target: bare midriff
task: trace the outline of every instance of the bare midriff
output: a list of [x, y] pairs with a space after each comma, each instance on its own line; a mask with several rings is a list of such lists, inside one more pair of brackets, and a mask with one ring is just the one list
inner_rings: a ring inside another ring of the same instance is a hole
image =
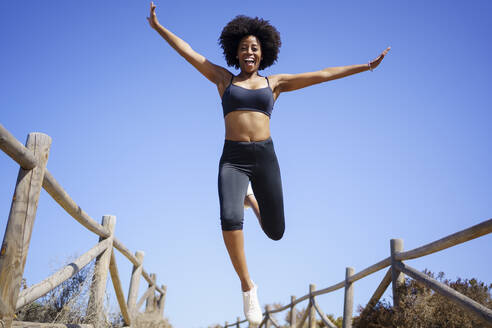
[[270, 138], [270, 126], [269, 128], [270, 119], [267, 115], [260, 112], [244, 110], [237, 110], [227, 114], [224, 119], [226, 134], [225, 139], [236, 141], [246, 141], [250, 142], [255, 141], [261, 141]]

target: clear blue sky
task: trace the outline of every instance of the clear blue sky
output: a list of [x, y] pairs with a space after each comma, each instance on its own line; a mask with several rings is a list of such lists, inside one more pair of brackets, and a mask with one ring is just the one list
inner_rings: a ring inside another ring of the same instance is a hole
[[[246, 252], [251, 275], [258, 284], [261, 304], [290, 301], [290, 295], [303, 296], [311, 282], [322, 288], [343, 280], [346, 265], [360, 270], [388, 256], [390, 238], [402, 238], [408, 250], [491, 218], [492, 212], [492, 160], [491, 61], [492, 1], [305, 1], [241, 1], [156, 1], [159, 21], [216, 64], [225, 65], [217, 40], [223, 26], [237, 14], [264, 17], [280, 30], [283, 43], [278, 62], [262, 74], [297, 73], [335, 66], [367, 63], [390, 45], [392, 49], [377, 70], [280, 95], [272, 114], [271, 129], [283, 179], [287, 231], [280, 242], [269, 240], [261, 231], [251, 210], [245, 216]], [[157, 274], [158, 282], [169, 286], [165, 313], [175, 327], [199, 328], [243, 316], [240, 286], [225, 249], [220, 232], [217, 172], [224, 136], [222, 110], [216, 88], [178, 55], [147, 25], [148, 1], [101, 2], [93, 1], [1, 1], [0, 6], [0, 122], [24, 144], [28, 132], [40, 131], [53, 137], [48, 169], [78, 204], [98, 222], [104, 214], [117, 215], [116, 235], [132, 251], [145, 250], [144, 269]], [[99, 239], [71, 218], [43, 190], [25, 271], [28, 284], [33, 284], [47, 277], [64, 259], [90, 249]], [[491, 283], [492, 236], [485, 237], [408, 264], [421, 270], [444, 271], [449, 278], [475, 278]], [[0, 225], [5, 226], [19, 166], [0, 152]], [[366, 303], [385, 272], [381, 272], [355, 284], [355, 305]], [[341, 315], [343, 308], [343, 290], [319, 299], [325, 312]], [[126, 291], [131, 269], [128, 261], [118, 254], [118, 265]]]

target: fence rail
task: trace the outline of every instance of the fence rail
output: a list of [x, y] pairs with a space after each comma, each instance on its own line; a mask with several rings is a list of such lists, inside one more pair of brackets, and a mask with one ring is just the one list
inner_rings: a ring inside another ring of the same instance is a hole
[[[398, 308], [399, 301], [398, 286], [404, 282], [404, 274], [424, 284], [433, 290], [449, 299], [484, 323], [488, 327], [492, 327], [492, 310], [480, 304], [440, 282], [407, 265], [402, 261], [423, 257], [480, 237], [492, 233], [492, 218], [478, 224], [435, 241], [408, 251], [403, 252], [403, 239], [391, 239], [390, 244], [390, 256], [354, 274], [353, 268], [347, 266], [345, 279], [337, 284], [315, 291], [315, 284], [310, 284], [308, 293], [299, 298], [292, 296], [290, 303], [274, 310], [267, 307], [263, 315], [263, 320], [258, 328], [270, 328], [271, 326], [280, 327], [271, 314], [290, 309], [290, 328], [302, 328], [307, 319], [309, 328], [315, 328], [316, 312], [325, 325], [332, 328], [336, 327], [323, 312], [314, 297], [345, 288], [344, 301], [343, 328], [351, 328], [353, 311], [353, 283], [385, 268], [389, 267], [384, 277], [367, 304], [362, 313], [363, 316], [376, 305], [390, 284], [393, 286], [393, 305]], [[295, 319], [295, 306], [305, 300], [309, 301], [303, 316], [298, 323]], [[237, 318], [236, 322], [230, 323], [226, 321], [223, 327], [239, 327], [243, 323], [247, 323], [246, 319]]]
[[[97, 326], [102, 318], [102, 307], [108, 271], [111, 276], [116, 296], [125, 323], [128, 327], [136, 317], [141, 306], [146, 303], [146, 312], [157, 312], [163, 315], [166, 292], [166, 286], [156, 286], [156, 275], [147, 273], [143, 268], [144, 253], [138, 250], [134, 255], [114, 235], [115, 217], [110, 215], [104, 216], [101, 225], [79, 207], [46, 168], [52, 138], [42, 133], [30, 133], [25, 146], [0, 124], [0, 148], [20, 165], [18, 177], [5, 234], [0, 253], [0, 321], [6, 328], [23, 326], [20, 322], [13, 322], [14, 313], [21, 308], [46, 294], [74, 275], [91, 261], [96, 259], [95, 274], [91, 288], [90, 305], [96, 309], [92, 326]], [[316, 312], [327, 327], [335, 327], [318, 305], [315, 297], [344, 288], [344, 305], [343, 328], [350, 328], [352, 324], [354, 282], [388, 267], [388, 270], [364, 309], [363, 313], [371, 310], [391, 283], [393, 288], [393, 303], [397, 308], [399, 303], [398, 286], [403, 283], [404, 274], [426, 285], [430, 288], [448, 298], [479, 319], [488, 327], [492, 327], [492, 310], [491, 310], [407, 265], [403, 261], [422, 257], [488, 234], [492, 232], [492, 218], [471, 227], [409, 251], [403, 251], [403, 240], [393, 238], [390, 243], [390, 256], [354, 274], [354, 269], [347, 266], [345, 279], [338, 283], [316, 291], [315, 284], [310, 284], [309, 293], [299, 298], [292, 296], [289, 304], [274, 310], [266, 306], [263, 320], [259, 328], [281, 327], [270, 314], [290, 309], [290, 327], [301, 328], [307, 319], [309, 328], [315, 328]], [[69, 214], [83, 226], [100, 237], [98, 244], [71, 263], [39, 283], [19, 292], [41, 189], [45, 189], [52, 198]], [[113, 249], [120, 251], [133, 265], [127, 301], [125, 300]], [[295, 306], [308, 299], [306, 311], [298, 323], [295, 319]], [[137, 301], [140, 277], [144, 278], [150, 285], [141, 298]], [[238, 327], [247, 320], [238, 318], [235, 323], [225, 323], [224, 328], [234, 326]]]
[[[25, 146], [0, 124], [0, 149], [20, 165], [15, 191], [0, 254], [0, 323], [6, 328], [23, 326], [25, 323], [13, 322], [15, 312], [51, 291], [78, 272], [96, 258], [95, 270], [90, 292], [89, 307], [94, 308], [94, 315], [89, 326], [98, 327], [104, 318], [103, 309], [107, 277], [109, 271], [122, 316], [126, 326], [130, 326], [139, 313], [140, 307], [146, 302], [145, 312], [154, 312], [163, 315], [167, 286], [157, 286], [155, 274], [148, 274], [143, 268], [144, 252], [138, 251], [134, 254], [119, 240], [114, 236], [115, 216], [109, 215], [103, 216], [101, 225], [80, 208], [46, 168], [52, 139], [43, 133], [30, 133]], [[22, 291], [20, 288], [41, 188], [45, 189], [52, 198], [69, 214], [83, 226], [100, 237], [99, 243], [75, 260], [44, 280]], [[114, 254], [114, 249], [118, 250], [133, 264], [133, 268], [127, 300], [125, 298]], [[149, 283], [149, 287], [139, 302], [136, 302], [141, 276]], [[39, 328], [44, 324], [28, 324]]]

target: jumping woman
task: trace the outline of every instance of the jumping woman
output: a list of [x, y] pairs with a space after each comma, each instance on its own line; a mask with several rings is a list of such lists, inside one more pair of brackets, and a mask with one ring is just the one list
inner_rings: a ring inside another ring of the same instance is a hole
[[376, 68], [390, 49], [389, 47], [375, 59], [365, 64], [326, 68], [319, 71], [299, 74], [280, 74], [268, 76], [260, 76], [258, 72], [270, 66], [276, 62], [281, 44], [279, 32], [267, 21], [260, 18], [252, 18], [240, 15], [228, 23], [222, 31], [219, 40], [227, 65], [240, 70], [239, 74], [235, 75], [225, 68], [212, 63], [191, 48], [189, 44], [182, 40], [159, 23], [155, 11], [155, 5], [151, 2], [148, 22], [179, 54], [216, 86], [221, 99], [225, 124], [225, 142], [219, 164], [218, 181], [218, 189], [220, 204], [220, 219], [223, 238], [232, 263], [241, 283], [245, 315], [250, 324], [257, 325], [262, 321], [262, 313], [257, 295], [257, 286], [250, 278], [245, 258], [243, 229], [244, 207], [251, 206], [256, 215], [263, 230], [268, 237], [274, 240], [280, 240], [284, 233], [285, 225], [282, 188], [280, 170], [275, 153], [269, 125], [274, 103], [281, 93], [300, 89], [319, 83], [337, 79]]

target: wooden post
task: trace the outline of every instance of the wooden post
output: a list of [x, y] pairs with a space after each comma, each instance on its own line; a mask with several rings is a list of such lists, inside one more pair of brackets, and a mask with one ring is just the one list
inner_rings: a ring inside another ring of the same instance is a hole
[[353, 285], [348, 280], [354, 273], [354, 267], [346, 267], [345, 284], [344, 308], [343, 324], [342, 325], [343, 328], [352, 328], [353, 303]]
[[364, 309], [360, 315], [360, 317], [365, 317], [374, 307], [378, 302], [384, 293], [391, 282], [391, 268], [389, 268], [385, 275], [383, 279], [373, 294], [371, 298], [366, 305]]
[[161, 288], [164, 292], [160, 297], [158, 302], [159, 312], [161, 316], [163, 316], [165, 303], [166, 298], [167, 288], [165, 285], [161, 285]]
[[[96, 260], [90, 293], [88, 311], [89, 321], [96, 327], [102, 326], [106, 322], [106, 318], [104, 310], [104, 304], [107, 280], [111, 256], [113, 246], [112, 242], [114, 234], [114, 230], [116, 221], [116, 217], [111, 215], [104, 215], [102, 221], [102, 225], [109, 231], [110, 236], [107, 238], [111, 240], [107, 249], [96, 258]], [[100, 237], [100, 241], [104, 238]]]
[[296, 320], [295, 305], [293, 304], [296, 299], [296, 296], [291, 296], [291, 304], [292, 304], [290, 308], [290, 326], [291, 328], [295, 328], [296, 326]]
[[398, 309], [400, 299], [398, 291], [398, 287], [404, 284], [404, 274], [398, 271], [395, 266], [396, 261], [395, 259], [395, 255], [403, 251], [403, 239], [390, 239], [391, 260], [392, 280], [393, 302], [393, 306]]
[[226, 328], [228, 326], [228, 322], [226, 320], [225, 323], [224, 328]]
[[150, 276], [152, 283], [149, 283], [149, 287], [151, 290], [151, 292], [149, 296], [146, 301], [146, 306], [145, 311], [146, 313], [155, 311], [155, 295], [156, 279], [156, 275], [155, 273], [151, 273]]
[[271, 309], [270, 305], [266, 305], [265, 308], [265, 318], [266, 316], [265, 328], [270, 328], [271, 326], [270, 319], [269, 321], [270, 311], [270, 307]]
[[240, 317], [237, 317], [236, 326], [236, 328], [240, 328]]
[[32, 169], [27, 170], [20, 168], [3, 241], [0, 253], [0, 319], [5, 323], [5, 327], [10, 328], [12, 323], [23, 274], [36, 213], [38, 202], [50, 149], [51, 143], [51, 138], [47, 135], [40, 133], [30, 133], [27, 139], [26, 146], [34, 156], [37, 162], [37, 166]]
[[133, 268], [130, 283], [127, 301], [127, 304], [132, 317], [136, 315], [138, 311], [136, 308], [136, 304], [139, 290], [140, 280], [143, 268], [144, 252], [142, 251], [136, 251], [135, 256], [141, 265], [135, 266], [134, 264]]
[[[309, 308], [310, 314], [309, 312], [308, 327], [311, 328], [316, 328], [316, 321], [315, 310], [314, 306], [312, 306]], [[312, 300], [313, 297], [312, 294], [316, 289], [316, 288], [315, 284], [310, 284], [309, 287], [310, 301], [308, 301], [312, 304], [314, 303]]]
[[131, 316], [127, 304], [124, 299], [124, 294], [121, 283], [118, 270], [117, 265], [114, 248], [113, 248], [110, 261], [109, 270], [114, 289], [116, 298], [125, 324], [125, 326], [131, 326]]

